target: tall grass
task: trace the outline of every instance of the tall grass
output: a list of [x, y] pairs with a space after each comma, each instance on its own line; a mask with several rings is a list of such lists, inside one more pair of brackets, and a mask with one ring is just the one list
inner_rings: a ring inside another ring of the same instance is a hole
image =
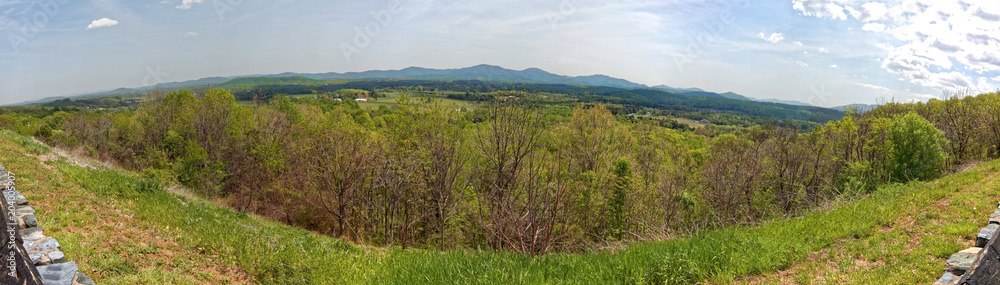
[[31, 137], [18, 134], [14, 131], [7, 129], [0, 129], [0, 134], [3, 138], [11, 140], [23, 147], [26, 153], [36, 155], [50, 152], [52, 150], [50, 148], [35, 141]]

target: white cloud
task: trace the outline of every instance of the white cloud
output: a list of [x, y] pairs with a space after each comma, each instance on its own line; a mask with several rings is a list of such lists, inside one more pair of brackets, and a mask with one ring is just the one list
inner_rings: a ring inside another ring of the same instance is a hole
[[832, 65], [829, 67], [834, 68], [838, 68], [838, 65]]
[[802, 67], [808, 67], [810, 66], [806, 63], [801, 61], [795, 61], [795, 63]]
[[86, 30], [115, 26], [119, 23], [117, 20], [113, 20], [108, 18], [104, 18], [92, 21], [92, 23], [87, 26]]
[[800, 42], [793, 42], [792, 44], [796, 46], [802, 46], [804, 45]]
[[818, 50], [818, 52], [823, 53], [829, 53], [831, 52], [827, 49], [823, 47], [820, 47]]
[[801, 12], [807, 16], [815, 16], [821, 18], [830, 18], [843, 20], [847, 19], [844, 7], [838, 4], [844, 2], [843, 0], [837, 0], [833, 1], [829, 0], [792, 0], [793, 6], [794, 9]]
[[935, 99], [939, 98], [939, 96], [931, 95], [932, 94], [918, 93], [914, 93], [910, 92], [912, 93], [906, 94], [906, 97], [910, 97], [906, 101], [911, 103], [927, 101], [931, 99]]
[[1000, 70], [1000, 36], [1000, 1], [942, 1], [920, 0], [792, 0], [793, 8], [807, 16], [846, 20], [838, 15], [836, 5], [841, 7], [861, 23], [861, 29], [894, 38], [896, 45], [877, 44], [887, 54], [881, 61], [882, 68], [914, 84], [944, 91], [956, 89], [971, 88], [981, 92], [993, 91], [985, 88], [995, 88], [988, 84], [990, 78], [986, 74], [993, 75]]
[[181, 4], [175, 7], [178, 9], [190, 9], [193, 5], [199, 3], [201, 3], [205, 0], [183, 0]]
[[876, 32], [876, 33], [885, 31], [886, 27], [884, 24], [880, 23], [866, 23], [862, 28], [862, 30], [874, 32]]
[[197, 32], [193, 31], [189, 31], [185, 33], [184, 32], [184, 36], [198, 36], [199, 34]]
[[993, 87], [993, 85], [989, 83], [988, 79], [985, 77], [980, 77], [976, 86], [977, 89], [983, 92], [991, 91], [995, 91], [997, 89]]
[[[891, 72], [902, 75], [913, 83], [942, 90], [972, 88], [982, 92], [991, 91], [992, 87], [980, 80], [973, 81], [971, 77], [972, 73], [981, 74], [1000, 70], [1000, 50], [995, 47], [1000, 44], [1000, 26], [996, 23], [1000, 18], [993, 16], [1000, 14], [1000, 6], [991, 1], [966, 5], [944, 1], [927, 4], [922, 8], [905, 7], [901, 10], [908, 14], [898, 17], [903, 19], [904, 25], [887, 33], [906, 43], [893, 51], [887, 59], [883, 61], [883, 67]], [[961, 73], [957, 70], [968, 70]]]
[[782, 33], [773, 33], [768, 36], [763, 33], [758, 33], [758, 37], [772, 43], [776, 43], [782, 41], [784, 38]]
[[1000, 76], [999, 76], [992, 78], [994, 81], [996, 81], [1000, 82]]
[[876, 85], [864, 83], [854, 83], [857, 85], [865, 87], [882, 91], [887, 91], [885, 92], [891, 91], [891, 89], [883, 86]]
[[845, 6], [845, 9], [856, 19], [863, 22], [881, 21], [889, 18], [889, 9], [886, 4], [877, 2], [869, 2], [855, 7]]

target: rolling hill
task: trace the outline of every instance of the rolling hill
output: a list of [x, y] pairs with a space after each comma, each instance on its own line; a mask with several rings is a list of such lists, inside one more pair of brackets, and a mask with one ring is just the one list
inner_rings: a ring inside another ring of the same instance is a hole
[[220, 77], [211, 77], [186, 81], [162, 83], [147, 87], [131, 88], [124, 88], [81, 95], [53, 97], [20, 103], [13, 105], [36, 105], [67, 98], [84, 98], [115, 95], [140, 92], [154, 88], [170, 90], [195, 87], [216, 86], [242, 86], [258, 84], [278, 84], [311, 83], [334, 80], [371, 80], [384, 79], [407, 80], [469, 80], [490, 82], [607, 87], [627, 89], [653, 89], [681, 95], [721, 98], [804, 106], [812, 106], [806, 103], [773, 99], [762, 100], [730, 92], [720, 93], [709, 92], [698, 88], [676, 88], [665, 85], [652, 86], [652, 87], [605, 75], [573, 76], [558, 75], [536, 68], [530, 68], [522, 70], [511, 70], [499, 66], [484, 64], [470, 67], [453, 69], [437, 69], [417, 67], [410, 67], [399, 70], [374, 70], [361, 72], [329, 73], [287, 73]]

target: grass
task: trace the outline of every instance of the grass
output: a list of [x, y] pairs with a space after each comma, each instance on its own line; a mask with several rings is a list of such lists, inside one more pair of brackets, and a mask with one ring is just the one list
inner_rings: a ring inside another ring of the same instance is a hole
[[679, 118], [675, 119], [680, 123], [683, 123], [695, 128], [701, 128], [705, 127], [705, 124], [697, 122], [695, 120], [684, 118]]
[[989, 175], [1000, 171], [1000, 162], [994, 162], [930, 183], [913, 183], [882, 188], [868, 198], [841, 202], [835, 209], [814, 212], [799, 218], [776, 221], [756, 227], [735, 227], [706, 232], [684, 239], [631, 245], [619, 252], [560, 253], [536, 257], [476, 250], [441, 252], [424, 250], [378, 249], [357, 247], [336, 239], [237, 212], [200, 200], [190, 200], [167, 192], [155, 182], [131, 173], [103, 168], [95, 169], [78, 166], [66, 160], [23, 155], [30, 149], [43, 149], [13, 132], [0, 132], [0, 162], [18, 174], [19, 187], [38, 208], [40, 220], [48, 235], [58, 238], [70, 260], [76, 260], [99, 284], [168, 283], [237, 283], [252, 280], [264, 284], [617, 284], [653, 283], [686, 284], [698, 282], [717, 283], [825, 282], [838, 283], [930, 283], [940, 275], [945, 257], [973, 243], [973, 236], [996, 204], [1000, 185]]
[[[400, 104], [396, 101], [402, 93], [384, 93], [380, 96], [387, 96], [378, 98], [378, 100], [369, 100], [366, 102], [359, 102], [359, 106], [365, 109], [376, 110], [381, 105], [383, 105], [391, 108]], [[468, 101], [459, 100], [441, 97], [436, 99], [444, 106], [454, 106], [456, 109], [461, 108], [466, 108], [474, 106], [474, 104]], [[421, 98], [412, 94], [407, 94], [411, 100], [418, 100]]]
[[55, 156], [48, 153], [49, 149], [36, 143], [29, 138], [7, 131], [0, 131], [0, 160], [7, 170], [17, 174], [17, 188], [30, 202], [35, 209], [45, 235], [57, 238], [68, 259], [77, 262], [83, 272], [102, 284], [157, 284], [250, 283], [252, 277], [234, 264], [221, 262], [213, 257], [193, 250], [175, 238], [176, 231], [169, 230], [152, 220], [144, 219], [136, 215], [133, 209], [137, 204], [133, 201], [101, 196], [82, 187], [67, 174], [59, 171], [58, 167], [68, 167], [81, 171], [94, 171], [52, 160]]
[[[378, 100], [371, 99], [365, 102], [358, 102], [360, 107], [367, 110], [377, 110], [381, 106], [385, 106], [391, 108], [399, 105], [397, 100], [402, 93], [383, 93], [379, 96], [386, 96], [378, 98]], [[473, 107], [475, 103], [467, 101], [442, 97], [434, 97], [444, 106], [454, 106], [455, 109]], [[303, 98], [315, 98], [317, 94], [298, 94], [294, 95], [288, 95], [288, 97]], [[420, 95], [408, 94], [411, 100], [419, 100]], [[446, 92], [441, 92], [441, 95], [455, 94], [461, 92]]]
[[706, 125], [698, 122], [692, 119], [684, 118], [676, 118], [664, 116], [656, 115], [647, 116], [641, 115], [633, 115], [639, 117], [646, 117], [659, 120], [675, 120], [679, 123], [685, 124], [693, 128], [704, 128]]
[[926, 184], [913, 194], [913, 198], [901, 207], [904, 213], [889, 225], [863, 237], [841, 239], [824, 250], [823, 254], [817, 253], [811, 254], [805, 261], [785, 270], [758, 277], [753, 283], [772, 284], [789, 283], [790, 279], [805, 280], [818, 284], [868, 284], [872, 283], [895, 284], [931, 283], [943, 273], [944, 261], [952, 254], [974, 245], [976, 232], [987, 224], [989, 215], [995, 209], [1000, 198], [1000, 182], [996, 178], [1000, 165], [995, 161], [980, 166], [970, 171], [954, 175]]

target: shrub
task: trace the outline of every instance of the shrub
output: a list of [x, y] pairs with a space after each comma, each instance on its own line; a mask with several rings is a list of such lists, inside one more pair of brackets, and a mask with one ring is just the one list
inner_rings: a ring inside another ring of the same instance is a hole
[[894, 182], [904, 182], [912, 180], [927, 180], [936, 177], [944, 166], [947, 158], [943, 149], [947, 142], [942, 131], [935, 128], [933, 124], [915, 113], [911, 113], [904, 116], [898, 117], [893, 120], [890, 132], [890, 138], [894, 145], [893, 163], [891, 169], [891, 177]]

